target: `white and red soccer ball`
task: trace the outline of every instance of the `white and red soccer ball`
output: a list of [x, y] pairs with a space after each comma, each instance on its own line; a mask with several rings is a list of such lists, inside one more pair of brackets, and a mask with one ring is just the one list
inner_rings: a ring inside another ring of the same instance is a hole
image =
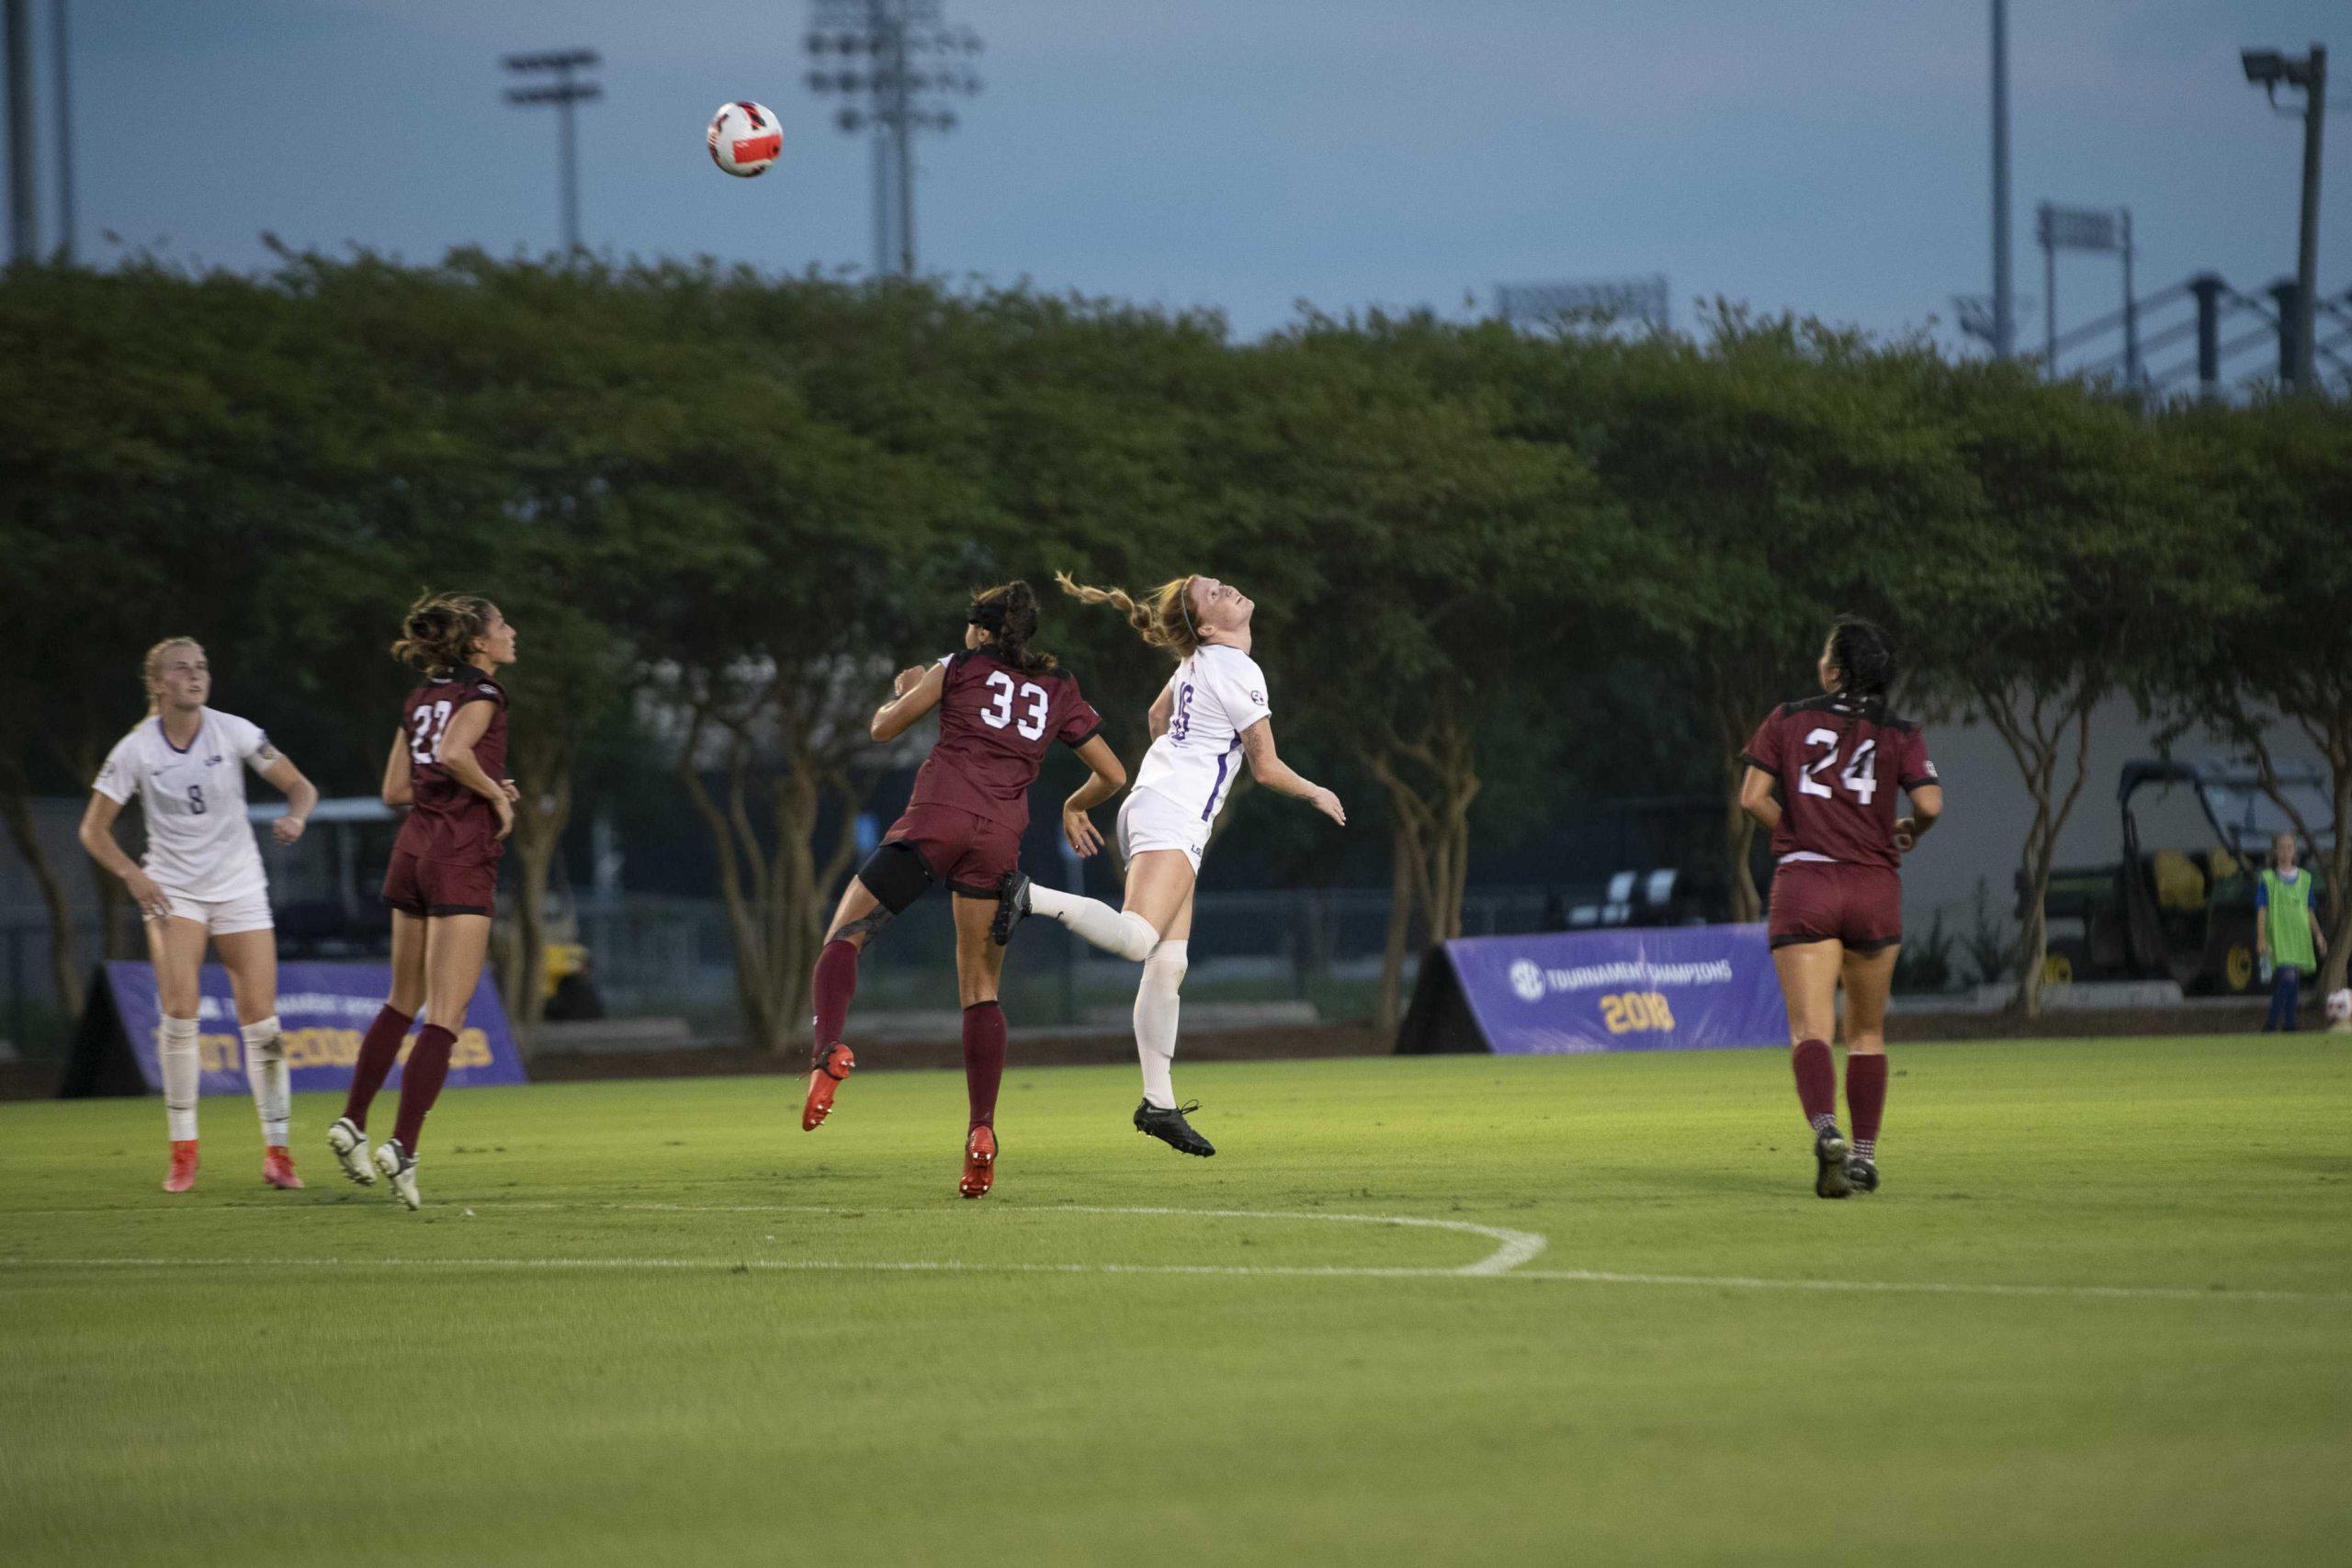
[[2326, 1017], [2333, 1030], [2339, 1032], [2352, 1032], [2352, 988], [2340, 988], [2327, 996], [2324, 1006]]
[[713, 162], [727, 175], [747, 178], [761, 175], [774, 164], [781, 152], [781, 129], [774, 114], [763, 106], [751, 101], [737, 101], [722, 104], [712, 118], [707, 132], [707, 143]]

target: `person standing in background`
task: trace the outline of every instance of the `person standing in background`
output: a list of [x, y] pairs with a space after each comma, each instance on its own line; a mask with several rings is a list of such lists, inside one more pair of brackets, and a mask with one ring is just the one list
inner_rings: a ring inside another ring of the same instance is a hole
[[2273, 986], [2270, 1005], [2262, 1032], [2296, 1032], [2300, 983], [2326, 955], [2325, 938], [2315, 919], [2315, 877], [2298, 867], [2298, 841], [2293, 832], [2282, 832], [2274, 839], [2272, 864], [2261, 874], [2256, 895], [2257, 953]]

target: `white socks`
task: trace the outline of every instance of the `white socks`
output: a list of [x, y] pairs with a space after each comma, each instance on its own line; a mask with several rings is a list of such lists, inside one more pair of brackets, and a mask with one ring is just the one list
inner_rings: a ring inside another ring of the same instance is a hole
[[284, 1146], [288, 1143], [290, 1109], [290, 1076], [278, 1020], [273, 1016], [241, 1027], [248, 1078], [260, 1118], [266, 1146]]
[[1091, 944], [1133, 962], [1146, 962], [1160, 941], [1158, 931], [1144, 917], [1132, 911], [1114, 911], [1109, 905], [1085, 896], [1033, 886], [1027, 894], [1032, 912], [1057, 921]]
[[170, 1140], [176, 1142], [194, 1140], [198, 1135], [198, 1101], [201, 1071], [198, 1045], [198, 1026], [197, 1019], [185, 1019], [164, 1015], [157, 1035]]
[[1142, 1074], [1144, 1100], [1158, 1109], [1174, 1109], [1176, 1102], [1172, 1089], [1171, 1071], [1178, 1029], [1181, 985], [1188, 967], [1188, 941], [1159, 941], [1147, 955], [1133, 1015]]

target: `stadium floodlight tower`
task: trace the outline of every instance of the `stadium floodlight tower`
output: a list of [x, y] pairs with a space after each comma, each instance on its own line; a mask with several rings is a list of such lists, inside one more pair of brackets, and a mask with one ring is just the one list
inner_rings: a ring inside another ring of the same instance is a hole
[[2275, 111], [2290, 117], [2297, 111], [2276, 103], [2278, 86], [2302, 87], [2305, 96], [2301, 113], [2305, 123], [2296, 296], [2292, 303], [2293, 319], [2287, 341], [2292, 344], [2293, 363], [2283, 378], [2302, 391], [2317, 388], [2314, 339], [2317, 278], [2316, 254], [2323, 121], [2325, 114], [2326, 50], [2315, 41], [2303, 56], [2290, 56], [2268, 48], [2242, 51], [2242, 65], [2248, 83], [2264, 87]]
[[552, 85], [510, 88], [505, 95], [510, 103], [525, 106], [554, 104], [559, 111], [560, 132], [560, 194], [564, 252], [568, 259], [581, 251], [574, 105], [602, 96], [600, 85], [578, 80], [574, 73], [601, 65], [601, 58], [594, 50], [577, 49], [566, 51], [509, 55], [503, 60], [506, 70], [520, 74], [553, 73], [555, 80]]
[[805, 47], [815, 66], [806, 78], [813, 92], [842, 95], [850, 100], [835, 113], [836, 123], [845, 133], [873, 132], [875, 273], [912, 276], [915, 265], [912, 138], [918, 130], [949, 131], [958, 123], [955, 111], [938, 106], [945, 96], [976, 95], [981, 85], [970, 63], [983, 45], [972, 29], [944, 25], [939, 0], [815, 0]]
[[2046, 289], [2044, 374], [2054, 378], [2059, 342], [2055, 299], [2055, 255], [2061, 249], [2120, 255], [2121, 264], [2124, 377], [2127, 385], [2138, 387], [2141, 376], [2133, 272], [2134, 249], [2131, 210], [2063, 207], [2045, 201], [2038, 209], [2037, 239], [2044, 252]]

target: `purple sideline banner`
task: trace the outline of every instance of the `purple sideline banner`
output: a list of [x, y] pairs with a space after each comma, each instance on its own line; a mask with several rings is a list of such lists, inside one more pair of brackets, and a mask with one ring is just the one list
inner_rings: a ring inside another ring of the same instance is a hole
[[1544, 1054], [1786, 1045], [1785, 1014], [1763, 924], [1630, 929], [1453, 940], [1444, 944], [1472, 1015], [1497, 1054]]
[[[347, 1089], [365, 1031], [383, 1004], [390, 988], [390, 965], [382, 963], [288, 962], [278, 966], [278, 1010], [295, 1092]], [[496, 989], [486, 970], [467, 1009], [467, 1021], [453, 1048], [447, 1088], [524, 1083], [526, 1077]], [[219, 964], [208, 964], [200, 971], [199, 1049], [201, 1094], [249, 1094], [243, 1047], [227, 973]], [[161, 1014], [149, 962], [108, 961], [105, 966], [112, 995], [141, 1075], [153, 1092], [163, 1089], [155, 1034]], [[401, 1070], [396, 1066], [388, 1083], [397, 1087]], [[401, 1053], [403, 1063], [413, 1042], [413, 1033]]]

